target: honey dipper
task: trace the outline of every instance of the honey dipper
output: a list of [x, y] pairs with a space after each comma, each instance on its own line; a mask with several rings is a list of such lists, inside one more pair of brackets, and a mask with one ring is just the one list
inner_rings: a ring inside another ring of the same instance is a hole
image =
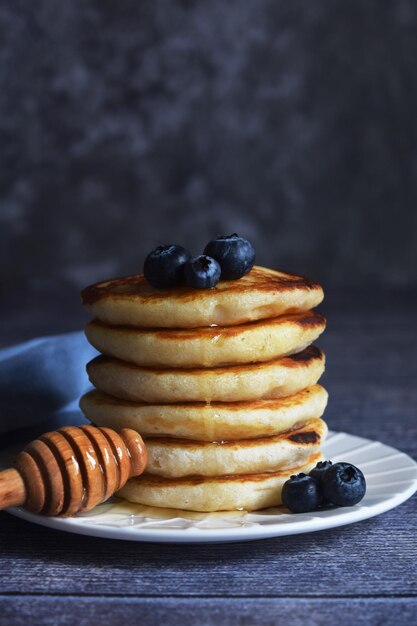
[[78, 512], [88, 511], [101, 502], [106, 500], [126, 483], [128, 479], [143, 472], [147, 462], [147, 452], [143, 441], [139, 434], [133, 430], [124, 428], [118, 433], [108, 428], [87, 425], [79, 427], [69, 426], [43, 435], [29, 444], [17, 457], [13, 467], [0, 472], [0, 510], [12, 506], [22, 506], [29, 511], [50, 516], [71, 516]]

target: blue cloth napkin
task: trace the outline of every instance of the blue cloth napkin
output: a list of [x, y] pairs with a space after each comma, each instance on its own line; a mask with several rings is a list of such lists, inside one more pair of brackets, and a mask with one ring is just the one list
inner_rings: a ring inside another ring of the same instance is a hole
[[4, 349], [0, 351], [0, 443], [8, 443], [5, 433], [45, 422], [49, 428], [82, 423], [85, 420], [78, 409], [78, 402], [81, 395], [91, 387], [85, 369], [85, 364], [99, 353], [89, 345], [82, 331], [62, 335], [39, 338]]

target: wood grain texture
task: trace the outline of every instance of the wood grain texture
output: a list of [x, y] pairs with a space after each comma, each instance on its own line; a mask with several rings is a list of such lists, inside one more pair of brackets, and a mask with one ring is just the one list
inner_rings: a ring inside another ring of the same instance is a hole
[[[137, 544], [61, 533], [28, 523], [0, 512], [0, 621], [1, 625], [92, 623], [106, 620], [106, 624], [118, 623], [121, 619], [133, 621], [140, 615], [142, 623], [151, 625], [179, 619], [185, 624], [273, 624], [286, 621], [292, 624], [356, 624], [412, 624], [417, 622], [417, 541], [417, 500], [416, 495], [398, 508], [362, 523], [310, 534], [236, 544], [177, 545]], [[333, 430], [342, 430], [390, 444], [417, 458], [417, 334], [415, 330], [417, 299], [413, 293], [394, 298], [378, 295], [360, 299], [354, 292], [346, 292], [322, 307], [330, 324], [320, 344], [327, 352], [327, 371], [323, 382], [331, 394], [326, 419]]]
[[17, 470], [13, 468], [9, 468], [0, 472], [0, 510], [13, 506], [21, 506], [26, 500], [26, 491], [24, 482], [21, 476]]
[[88, 626], [99, 624], [119, 624], [123, 622], [153, 626], [178, 623], [184, 626], [261, 626], [275, 626], [279, 624], [295, 626], [330, 626], [351, 626], [414, 625], [417, 614], [417, 602], [415, 598], [407, 598], [388, 600], [374, 599], [328, 599], [308, 600], [288, 598], [284, 599], [228, 599], [218, 598], [209, 600], [200, 598], [194, 600], [173, 598], [156, 599], [108, 598], [51, 597], [41, 598], [35, 597], [17, 598], [12, 605], [9, 597], [0, 597], [0, 626], [28, 626]]
[[416, 590], [415, 570], [417, 525], [413, 500], [394, 510], [374, 519], [330, 531], [237, 544], [175, 545], [140, 544], [64, 534], [2, 514], [0, 542], [2, 546], [0, 590], [4, 592], [96, 595], [153, 596], [165, 595], [246, 596], [337, 596], [414, 594]]

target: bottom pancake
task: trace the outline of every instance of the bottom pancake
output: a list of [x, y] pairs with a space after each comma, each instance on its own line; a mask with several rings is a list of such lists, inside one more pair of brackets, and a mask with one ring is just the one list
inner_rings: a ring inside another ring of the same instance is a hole
[[206, 478], [198, 477], [193, 478], [171, 479], [154, 476], [150, 474], [144, 474], [139, 477], [129, 480], [117, 495], [133, 502], [150, 506], [206, 512], [243, 509], [248, 511], [266, 508], [282, 504], [281, 494], [283, 485], [290, 476], [302, 472], [307, 473], [324, 457], [320, 452], [311, 456], [305, 464], [279, 472], [230, 476], [222, 476]]

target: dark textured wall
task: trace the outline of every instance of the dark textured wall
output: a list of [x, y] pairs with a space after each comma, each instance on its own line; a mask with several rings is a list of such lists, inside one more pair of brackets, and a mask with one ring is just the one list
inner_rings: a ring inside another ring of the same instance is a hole
[[74, 292], [87, 283], [113, 275], [140, 271], [145, 254], [159, 243], [179, 242], [198, 253], [211, 235], [238, 231], [253, 240], [261, 263], [309, 274], [329, 285], [415, 285], [417, 274], [417, 4], [411, 0], [379, 1], [365, 0], [197, 0], [82, 0], [68, 2], [5, 0], [0, 4], [0, 213], [3, 286], [18, 285], [21, 290], [56, 290], [63, 285]]

